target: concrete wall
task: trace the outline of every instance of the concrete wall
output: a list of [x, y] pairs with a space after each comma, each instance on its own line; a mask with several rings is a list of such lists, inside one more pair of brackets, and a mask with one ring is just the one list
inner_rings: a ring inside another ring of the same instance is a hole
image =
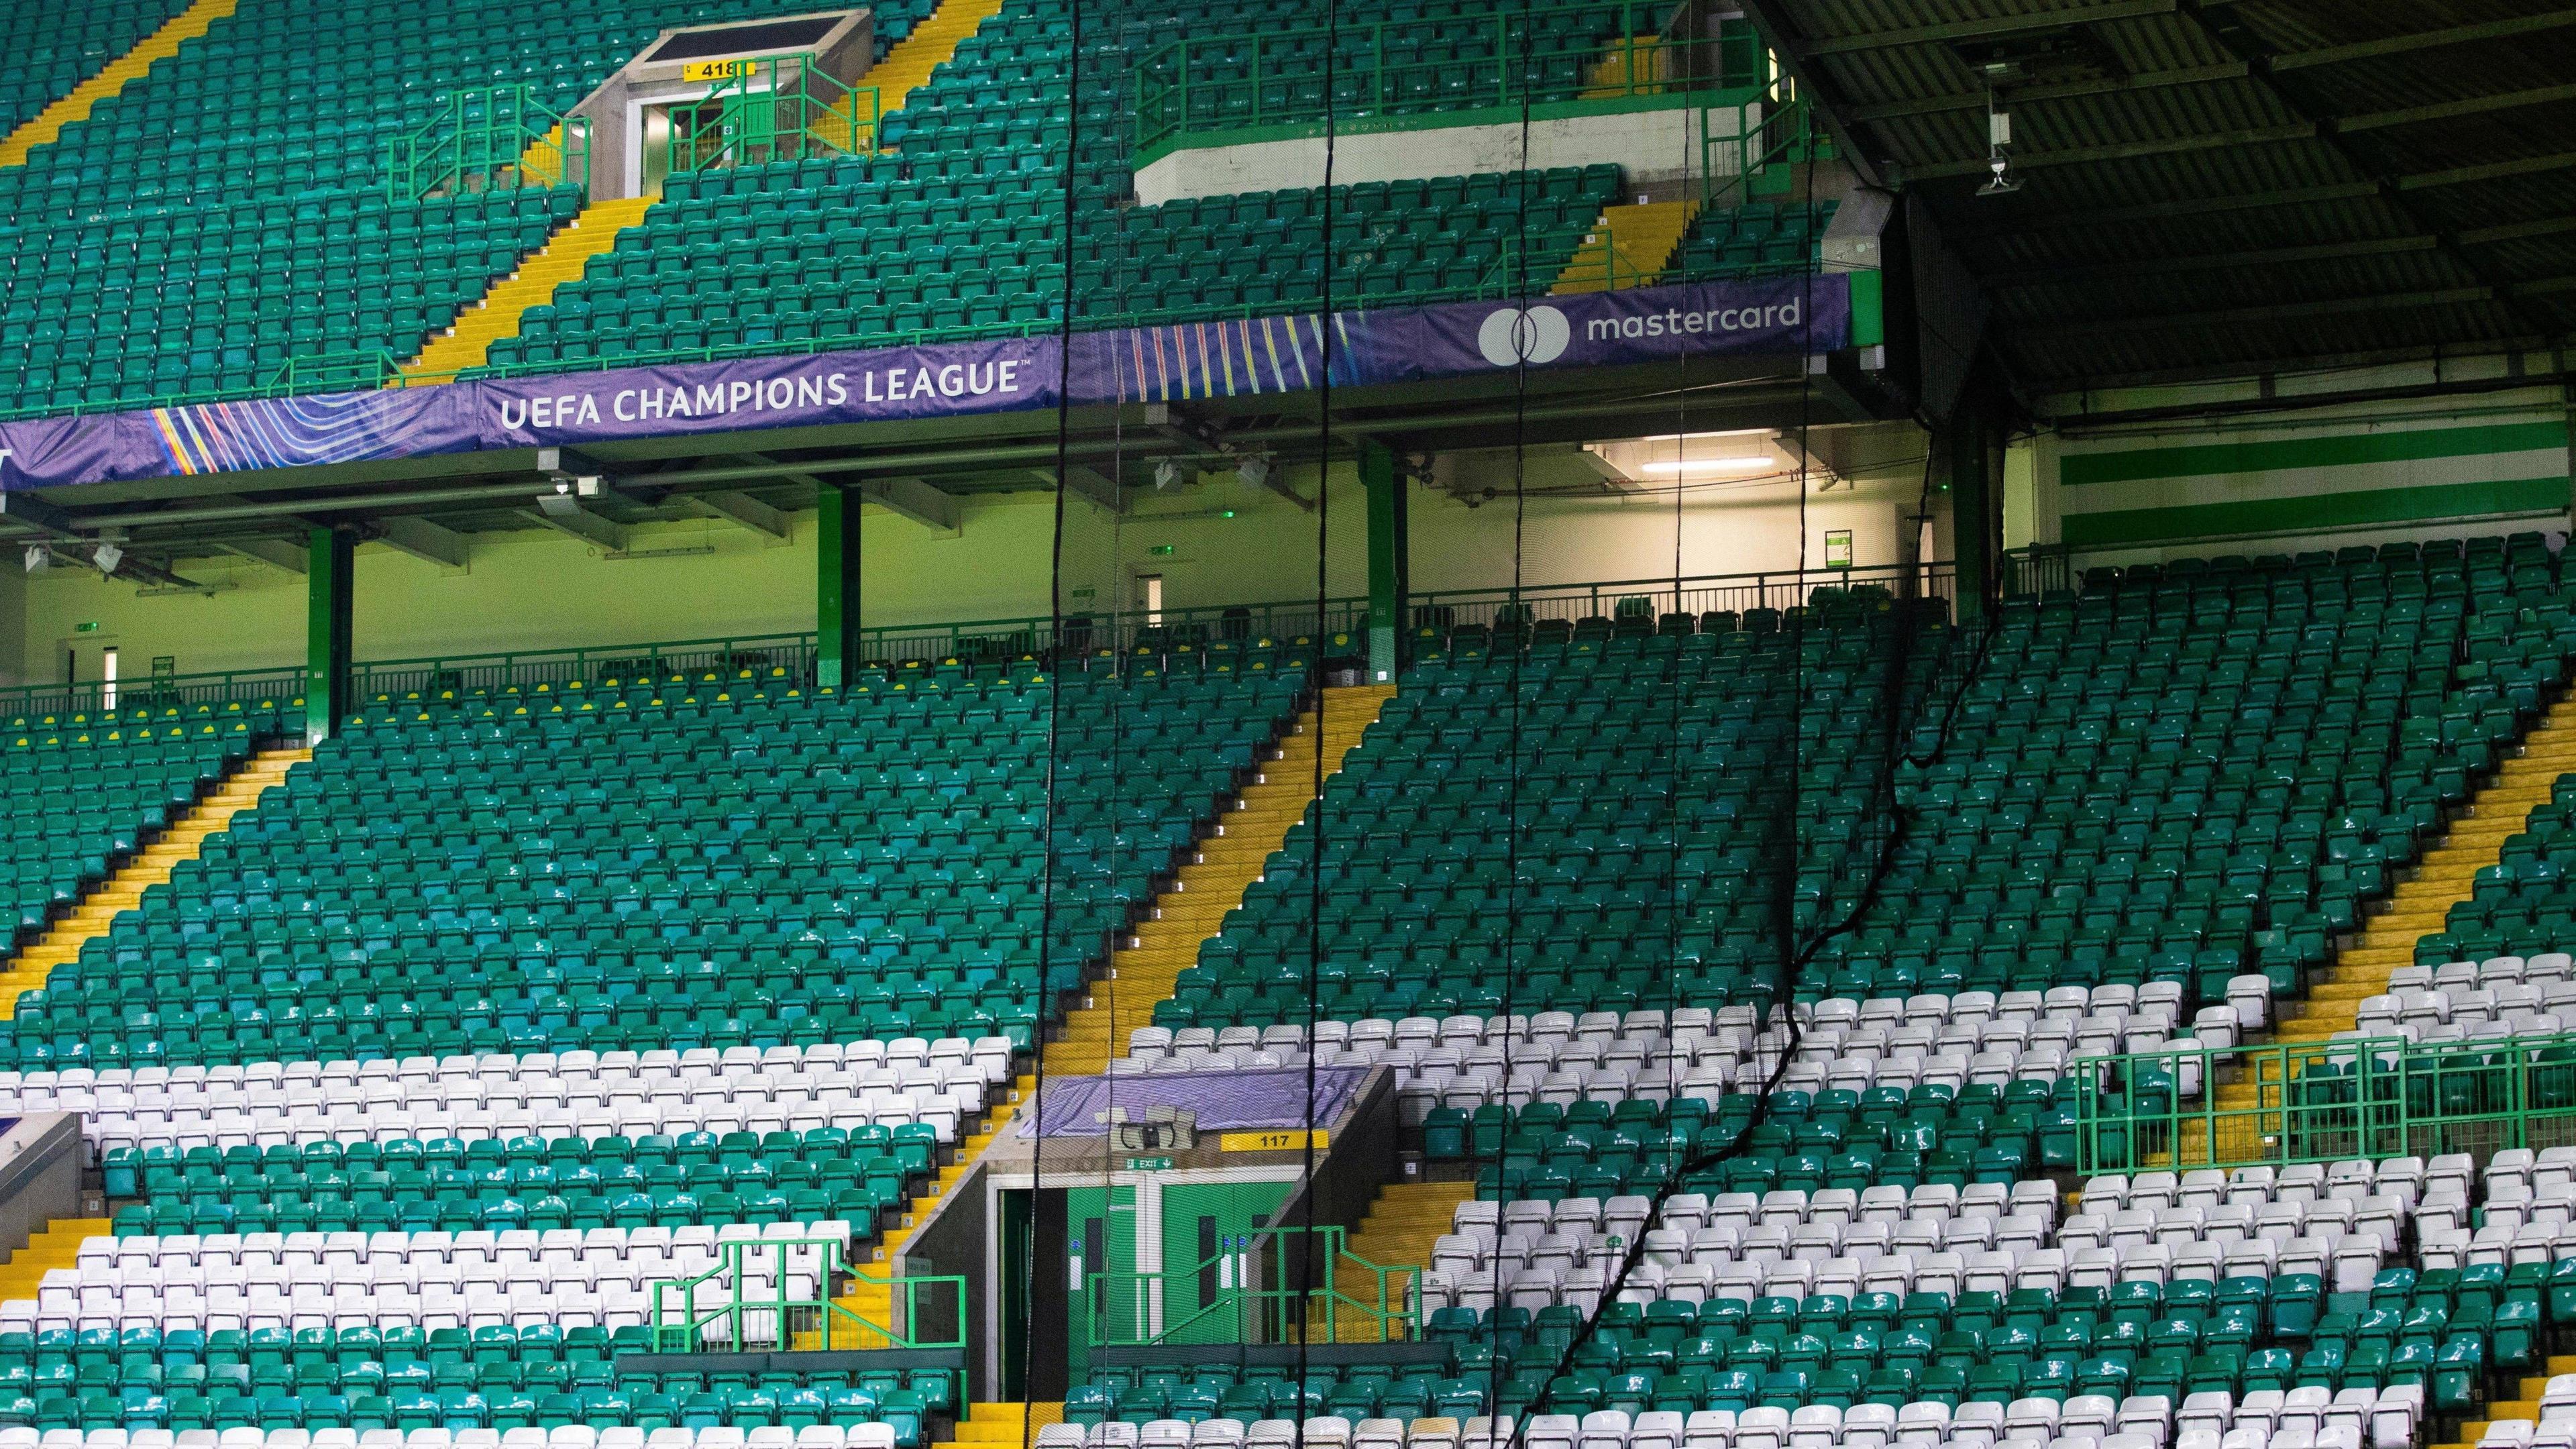
[[[1342, 129], [1332, 143], [1330, 179], [1336, 185], [1600, 164], [1620, 165], [1633, 187], [1700, 177], [1707, 118], [1716, 115], [1720, 134], [1729, 134], [1739, 110], [1705, 111], [1694, 106], [1670, 107], [1532, 121], [1525, 139], [1519, 123], [1408, 127], [1381, 131]], [[1322, 186], [1326, 175], [1327, 140], [1321, 134], [1226, 145], [1177, 149], [1139, 170], [1134, 181], [1140, 201], [1155, 206], [1175, 199]], [[1732, 147], [1721, 146], [1709, 155], [1713, 164], [1732, 168]]]

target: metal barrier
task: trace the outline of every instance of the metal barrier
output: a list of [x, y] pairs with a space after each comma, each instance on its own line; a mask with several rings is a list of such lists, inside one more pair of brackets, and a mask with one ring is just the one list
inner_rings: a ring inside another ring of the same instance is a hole
[[[1256, 1233], [1242, 1246], [1181, 1268], [1147, 1272], [1095, 1272], [1085, 1277], [1085, 1306], [1093, 1345], [1123, 1347], [1216, 1343], [1391, 1343], [1420, 1339], [1420, 1267], [1378, 1264], [1348, 1251], [1346, 1227], [1281, 1226]], [[1290, 1283], [1302, 1259], [1316, 1264], [1313, 1284]]]
[[392, 201], [402, 205], [428, 196], [559, 185], [571, 180], [587, 190], [593, 136], [588, 119], [556, 112], [539, 100], [532, 85], [520, 83], [450, 93], [444, 111], [409, 133], [392, 138], [388, 151], [388, 188]]
[[2499, 1150], [2576, 1144], [2576, 1033], [2482, 1041], [2417, 1043], [2398, 1037], [2253, 1045], [2222, 1049], [2181, 1047], [2144, 1053], [2079, 1059], [2069, 1066], [2075, 1081], [2078, 1170], [2089, 1173], [2149, 1167], [2218, 1168], [2463, 1152], [2482, 1159]]
[[669, 175], [840, 155], [858, 155], [875, 150], [882, 117], [882, 98], [878, 86], [849, 86], [820, 68], [811, 53], [747, 60], [701, 102], [672, 108], [667, 160]]
[[[820, 1351], [963, 1348], [965, 1279], [961, 1276], [889, 1277], [862, 1272], [850, 1262], [845, 1238], [808, 1237], [718, 1241], [718, 1263], [697, 1275], [653, 1282], [648, 1288], [653, 1342], [659, 1352], [743, 1352], [766, 1348]], [[871, 1287], [885, 1290], [886, 1322], [871, 1320], [842, 1301]]]
[[1700, 167], [1705, 208], [1715, 210], [1742, 206], [1767, 185], [1771, 168], [1830, 156], [1830, 144], [1816, 125], [1812, 111], [1793, 78], [1784, 74], [1771, 80], [1758, 94], [1744, 101], [1712, 105], [1703, 114]]
[[[1622, 0], [1616, 4], [1562, 4], [1504, 13], [1447, 27], [1438, 46], [1426, 46], [1422, 21], [1190, 37], [1147, 52], [1135, 70], [1139, 152], [1189, 133], [1318, 122], [1330, 115], [1345, 119], [1540, 103], [1599, 103], [1760, 84], [1766, 69], [1761, 41], [1749, 22], [1729, 19], [1715, 40], [1670, 29], [1677, 8], [1663, 0]], [[1601, 34], [1605, 14], [1616, 22]]]
[[26, 718], [36, 728], [49, 717], [60, 724], [101, 724], [128, 721], [198, 704], [269, 701], [301, 706], [303, 672], [295, 667], [185, 674], [155, 674], [108, 683], [97, 681], [69, 684], [36, 684], [0, 687], [0, 719]]
[[1946, 561], [1915, 565], [1691, 576], [1679, 580], [1645, 579], [1535, 588], [1462, 590], [1412, 594], [1415, 627], [1444, 630], [1466, 625], [1533, 625], [1548, 621], [1580, 622], [1585, 619], [1654, 619], [1671, 612], [1702, 616], [1709, 613], [1812, 607], [1830, 613], [1845, 608], [1864, 613], [1884, 602], [1909, 597], [1954, 600], [1956, 568]]

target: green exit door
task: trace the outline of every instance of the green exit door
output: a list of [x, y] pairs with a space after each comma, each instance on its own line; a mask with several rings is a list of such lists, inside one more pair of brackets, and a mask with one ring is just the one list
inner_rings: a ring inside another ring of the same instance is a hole
[[1258, 1231], [1288, 1197], [1293, 1181], [1269, 1181], [1165, 1185], [1159, 1201], [1163, 1271], [1155, 1281], [1159, 1291], [1159, 1331], [1164, 1341], [1179, 1343], [1247, 1342], [1260, 1340], [1258, 1307], [1239, 1294]]
[[1079, 1382], [1088, 1372], [1091, 1348], [1097, 1344], [1139, 1341], [1147, 1326], [1140, 1318], [1136, 1220], [1136, 1189], [1131, 1186], [1067, 1189], [1067, 1283], [1074, 1289], [1067, 1342], [1069, 1380]]

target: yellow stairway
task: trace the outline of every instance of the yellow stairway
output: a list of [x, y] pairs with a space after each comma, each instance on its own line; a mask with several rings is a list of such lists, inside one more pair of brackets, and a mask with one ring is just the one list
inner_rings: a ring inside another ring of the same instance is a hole
[[529, 308], [550, 303], [558, 287], [581, 276], [589, 260], [613, 247], [621, 228], [637, 224], [657, 198], [641, 196], [592, 203], [551, 236], [546, 245], [459, 316], [455, 325], [427, 345], [421, 355], [402, 369], [405, 376], [420, 382], [447, 382], [460, 370], [484, 365], [493, 342], [517, 335], [524, 314]]
[[1062, 1422], [1062, 1404], [1039, 1402], [1034, 1404], [1014, 1403], [976, 1403], [970, 1405], [968, 1416], [958, 1422], [955, 1442], [987, 1449], [1016, 1449], [1025, 1442], [1033, 1443], [1039, 1428]]
[[1556, 295], [1598, 292], [1648, 285], [1659, 279], [1702, 207], [1697, 200], [1642, 202], [1605, 208], [1592, 231], [1569, 259], [1550, 291]]
[[1003, 0], [944, 0], [856, 83], [861, 87], [876, 87], [881, 116], [902, 108], [910, 92], [927, 82], [937, 67], [951, 59], [960, 45], [1003, 8]]
[[517, 167], [524, 183], [547, 186], [562, 184], [567, 163], [564, 126], [559, 122], [543, 137], [531, 143], [522, 154]]
[[[1103, 1070], [1111, 1055], [1123, 1055], [1127, 1030], [1149, 1022], [1153, 1006], [1171, 994], [1179, 970], [1193, 962], [1198, 944], [1214, 931], [1313, 797], [1314, 714], [1307, 711], [1281, 743], [1282, 759], [1265, 764], [1261, 778], [1243, 791], [1238, 810], [1224, 814], [1219, 834], [1200, 844], [1199, 860], [1183, 869], [1174, 889], [1158, 897], [1152, 915], [1137, 929], [1136, 944], [1113, 954], [1110, 972], [1124, 992], [1115, 995], [1096, 985], [1092, 1004], [1070, 1013], [1061, 1038], [1043, 1047], [1048, 1075], [1093, 1075]], [[1326, 691], [1324, 742], [1334, 768], [1394, 691], [1386, 685]], [[1021, 1076], [976, 1133], [964, 1137], [924, 1198], [943, 1196], [965, 1178], [981, 1154], [1036, 1091], [1037, 1077]], [[891, 1284], [861, 1281], [833, 1301], [869, 1325], [892, 1325]], [[883, 1274], [927, 1206], [916, 1198], [901, 1223], [887, 1228], [880, 1239], [874, 1272]], [[817, 1333], [799, 1334], [797, 1348], [821, 1347]], [[855, 1347], [882, 1347], [871, 1340]]]
[[2484, 1406], [2484, 1417], [2463, 1423], [2454, 1442], [2438, 1445], [2434, 1449], [2474, 1449], [2493, 1423], [2499, 1421], [2537, 1421], [2540, 1416], [2540, 1401], [2550, 1377], [2576, 1372], [2576, 1356], [2549, 1356], [2543, 1374], [2521, 1378], [2516, 1401], [2492, 1402]]
[[1046, 1047], [1046, 1071], [1053, 1077], [1103, 1073], [1109, 1060], [1125, 1056], [1130, 1032], [1151, 1023], [1154, 1008], [1175, 993], [1177, 974], [1195, 964], [1200, 945], [1217, 930], [1315, 797], [1315, 758], [1320, 746], [1329, 778], [1394, 693], [1393, 685], [1325, 690], [1320, 737], [1314, 712], [1303, 713], [1280, 743], [1281, 758], [1263, 764], [1259, 779], [1242, 792], [1237, 809], [1220, 816], [1219, 833], [1202, 842], [1170, 890], [1158, 897], [1150, 918], [1138, 927], [1132, 944], [1112, 955], [1108, 977], [1092, 986], [1088, 1003], [1068, 1014], [1059, 1036]]
[[[2576, 770], [2576, 693], [2560, 700], [2524, 739], [2522, 754], [2506, 759], [2408, 878], [2399, 884], [2382, 912], [2370, 918], [2363, 933], [2310, 986], [2297, 1015], [2276, 1022], [2272, 1039], [2287, 1044], [2318, 1043], [2355, 1028], [2360, 1001], [2386, 992], [2391, 973], [2413, 963], [2415, 946], [2423, 936], [2443, 930], [2452, 906], [2471, 897], [2476, 872], [2496, 862], [2506, 839], [2522, 830], [2533, 807], [2548, 801], [2557, 779]], [[2279, 1059], [2252, 1058], [2256, 1074], [2219, 1084], [2212, 1089], [2219, 1162], [2237, 1162], [2259, 1157], [2265, 1140], [2283, 1131], [2280, 1109], [2286, 1085], [2278, 1080]], [[2196, 1116], [2182, 1122], [2174, 1167], [2211, 1163], [2211, 1120]]]
[[35, 1300], [43, 1275], [52, 1269], [73, 1267], [80, 1245], [92, 1238], [111, 1235], [113, 1225], [108, 1219], [68, 1218], [50, 1221], [0, 1265], [0, 1300]]
[[[1435, 1240], [1450, 1231], [1457, 1206], [1474, 1195], [1473, 1181], [1432, 1182], [1394, 1181], [1382, 1187], [1347, 1244], [1347, 1255], [1334, 1263], [1332, 1342], [1380, 1342], [1382, 1323], [1375, 1310], [1382, 1301], [1378, 1275], [1368, 1267], [1427, 1269]], [[1401, 1281], [1391, 1278], [1382, 1296], [1388, 1308], [1401, 1308]], [[1319, 1303], [1310, 1307], [1310, 1321], [1319, 1324], [1328, 1305]]]
[[2558, 701], [2524, 740], [2522, 754], [2504, 760], [2494, 777], [2473, 795], [2466, 814], [2453, 822], [2440, 844], [2426, 853], [2412, 877], [2397, 886], [2384, 912], [2369, 919], [2363, 936], [2340, 952], [2320, 983], [2311, 985], [2302, 1015], [2282, 1022], [2275, 1036], [2290, 1041], [2318, 1040], [2353, 1027], [2361, 999], [2384, 993], [2392, 971], [2411, 964], [2420, 937], [2444, 930], [2451, 906], [2472, 896], [2475, 872], [2497, 862], [2505, 839], [2522, 831], [2533, 807], [2547, 802], [2559, 777], [2576, 771], [2576, 693]]
[[147, 73], [156, 62], [175, 53], [184, 42], [202, 36], [215, 21], [233, 14], [238, 0], [198, 0], [147, 37], [0, 140], [0, 166], [24, 165], [34, 147], [55, 141], [66, 127], [86, 119], [98, 104], [119, 94], [126, 86]]
[[1658, 92], [1665, 73], [1667, 43], [1661, 35], [1622, 36], [1611, 41], [1604, 56], [1590, 67], [1583, 99], [1599, 99]]
[[41, 937], [8, 961], [5, 973], [0, 973], [0, 1020], [13, 1017], [20, 992], [41, 989], [51, 968], [77, 960], [83, 944], [108, 932], [117, 913], [139, 907], [145, 888], [168, 881], [176, 864], [198, 858], [208, 837], [225, 831], [234, 815], [256, 805], [263, 790], [282, 783], [294, 764], [311, 759], [309, 748], [269, 749], [253, 756], [187, 813], [171, 823]]

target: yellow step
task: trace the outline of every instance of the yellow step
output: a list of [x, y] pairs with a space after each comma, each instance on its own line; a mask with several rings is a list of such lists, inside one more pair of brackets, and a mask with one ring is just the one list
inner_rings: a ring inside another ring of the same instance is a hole
[[1700, 201], [1694, 200], [1646, 202], [1604, 208], [1590, 233], [1566, 263], [1550, 290], [1557, 295], [1588, 293], [1647, 285], [1659, 280], [1700, 210]]
[[26, 121], [0, 141], [0, 166], [25, 165], [34, 147], [55, 142], [66, 127], [87, 119], [99, 104], [115, 96], [160, 61], [176, 53], [186, 41], [203, 36], [214, 22], [233, 14], [238, 0], [197, 0], [137, 44]]
[[168, 882], [173, 865], [200, 856], [205, 840], [223, 831], [234, 816], [255, 806], [264, 790], [282, 783], [294, 765], [311, 759], [311, 750], [299, 747], [266, 750], [246, 760], [150, 845], [93, 890], [69, 914], [53, 923], [45, 934], [8, 959], [0, 974], [0, 1020], [13, 1018], [21, 992], [42, 989], [52, 968], [76, 961], [84, 944], [111, 931], [117, 911], [139, 907], [144, 886]]
[[[1094, 1075], [1125, 1054], [1133, 1030], [1151, 1024], [1153, 1010], [1173, 993], [1178, 972], [1195, 962], [1198, 947], [1221, 927], [1224, 913], [1239, 905], [1246, 890], [1314, 798], [1314, 750], [1322, 748], [1327, 779], [1395, 692], [1391, 685], [1325, 690], [1320, 711], [1327, 727], [1318, 730], [1316, 711], [1304, 711], [1282, 743], [1282, 755], [1304, 754], [1302, 768], [1280, 768], [1286, 761], [1265, 761], [1255, 783], [1244, 788], [1239, 809], [1218, 816], [1221, 834], [1201, 844], [1198, 861], [1181, 872], [1185, 891], [1168, 892], [1155, 903], [1166, 919], [1149, 921], [1136, 935], [1137, 945], [1112, 953], [1109, 979], [1093, 986], [1087, 1004], [1071, 1011], [1045, 1049], [1048, 1075]], [[1175, 907], [1188, 911], [1188, 927], [1165, 933], [1154, 928], [1172, 925]]]
[[518, 335], [526, 311], [550, 303], [559, 286], [580, 276], [591, 258], [612, 248], [621, 229], [638, 223], [657, 198], [641, 196], [594, 202], [552, 234], [539, 252], [523, 261], [519, 269], [492, 286], [483, 298], [460, 314], [455, 326], [430, 342], [402, 373], [415, 384], [446, 382], [461, 370], [484, 365], [494, 342]]

